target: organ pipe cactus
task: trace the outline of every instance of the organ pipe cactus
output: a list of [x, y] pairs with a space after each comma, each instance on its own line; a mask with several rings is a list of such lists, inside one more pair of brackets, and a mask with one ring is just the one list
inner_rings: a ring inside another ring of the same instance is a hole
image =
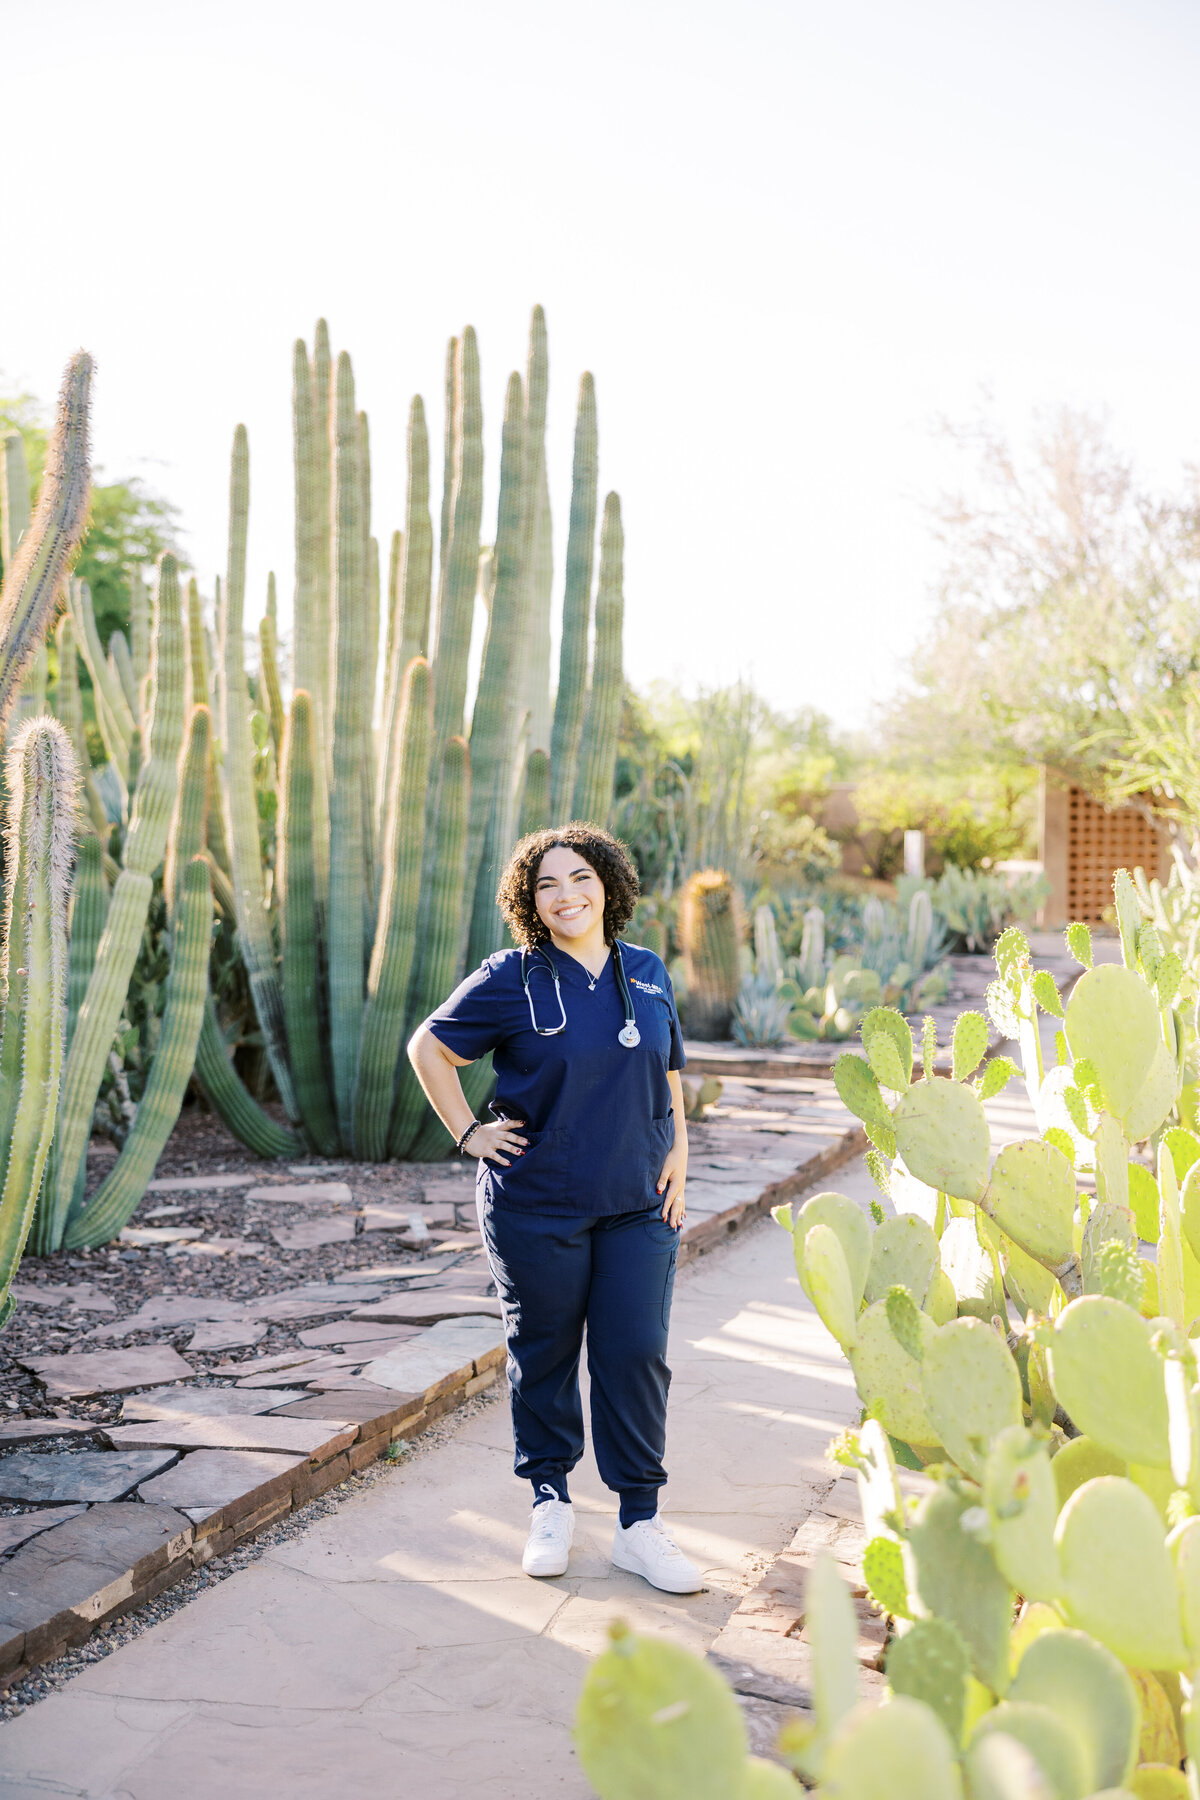
[[[295, 695], [284, 737], [275, 869], [250, 829], [253, 786], [240, 643], [248, 461], [243, 435], [235, 443], [229, 571], [222, 605], [220, 767], [240, 937], [260, 1022], [279, 994], [282, 1033], [263, 1025], [283, 1105], [312, 1145], [327, 1154], [441, 1156], [450, 1147], [397, 1051], [405, 1036], [475, 961], [505, 942], [495, 897], [496, 876], [517, 834], [518, 813], [545, 821], [555, 777], [544, 748], [528, 760], [531, 664], [546, 662], [548, 627], [539, 610], [536, 645], [528, 637], [532, 603], [542, 608], [551, 565], [544, 445], [548, 368], [544, 317], [534, 311], [527, 376], [508, 385], [489, 626], [469, 731], [471, 780], [462, 738], [479, 560], [483, 477], [482, 410], [478, 347], [469, 327], [451, 345], [435, 654], [427, 660], [434, 546], [425, 409], [415, 400], [409, 420], [409, 473], [403, 532], [393, 541], [388, 587], [387, 655], [376, 755], [370, 758], [379, 621], [366, 417], [357, 413], [350, 358], [332, 356], [323, 327], [312, 355], [298, 344], [293, 361], [297, 527]], [[596, 664], [589, 686], [586, 653], [595, 515], [595, 418], [590, 379], [582, 394], [568, 572], [574, 650], [567, 648], [558, 697], [569, 760], [581, 741], [593, 815], [608, 815], [621, 695], [621, 544], [619, 502], [611, 496], [603, 542]], [[197, 1073], [232, 1129], [244, 1134], [247, 1094], [214, 1095], [211, 1073], [228, 1077], [208, 1009], [200, 1041]], [[484, 1099], [491, 1076], [486, 1059], [463, 1074], [471, 1103]], [[265, 698], [274, 717], [268, 634], [263, 663]], [[253, 1143], [264, 1149], [259, 1118]]]
[[613, 784], [623, 691], [622, 654], [623, 612], [623, 533], [619, 496], [612, 492], [606, 497], [601, 532], [600, 565], [596, 604], [596, 628], [592, 675], [580, 747], [573, 807], [576, 817], [604, 824], [611, 809]]

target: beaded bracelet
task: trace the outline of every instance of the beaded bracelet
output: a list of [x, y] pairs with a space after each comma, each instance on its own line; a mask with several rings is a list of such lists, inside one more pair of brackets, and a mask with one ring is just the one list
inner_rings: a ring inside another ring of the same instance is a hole
[[481, 1122], [474, 1118], [459, 1139], [456, 1146], [457, 1153], [464, 1154], [466, 1145], [473, 1134], [480, 1126]]

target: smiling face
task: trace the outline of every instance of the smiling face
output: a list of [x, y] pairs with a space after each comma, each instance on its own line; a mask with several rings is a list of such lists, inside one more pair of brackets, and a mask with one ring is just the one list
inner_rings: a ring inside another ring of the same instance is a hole
[[595, 870], [576, 850], [554, 845], [541, 859], [534, 885], [534, 896], [537, 913], [554, 941], [578, 946], [591, 936], [597, 943], [603, 942], [603, 923], [605, 904], [605, 889]]

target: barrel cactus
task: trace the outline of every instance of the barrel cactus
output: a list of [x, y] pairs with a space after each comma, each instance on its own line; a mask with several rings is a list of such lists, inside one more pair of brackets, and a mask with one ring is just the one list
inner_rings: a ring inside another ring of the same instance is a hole
[[678, 935], [684, 961], [689, 1032], [702, 1040], [728, 1038], [740, 984], [740, 949], [743, 932], [741, 895], [729, 874], [719, 869], [705, 869], [694, 874], [684, 887], [679, 906]]

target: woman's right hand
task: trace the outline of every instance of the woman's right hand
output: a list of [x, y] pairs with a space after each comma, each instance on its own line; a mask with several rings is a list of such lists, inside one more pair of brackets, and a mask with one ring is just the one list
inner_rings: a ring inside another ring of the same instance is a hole
[[[510, 1157], [520, 1157], [526, 1145], [526, 1140], [516, 1133], [525, 1126], [521, 1120], [502, 1120], [493, 1123], [483, 1124], [472, 1134], [464, 1148], [464, 1154], [474, 1157], [487, 1159], [506, 1167], [511, 1166]], [[507, 1150], [509, 1155], [501, 1154]]]

